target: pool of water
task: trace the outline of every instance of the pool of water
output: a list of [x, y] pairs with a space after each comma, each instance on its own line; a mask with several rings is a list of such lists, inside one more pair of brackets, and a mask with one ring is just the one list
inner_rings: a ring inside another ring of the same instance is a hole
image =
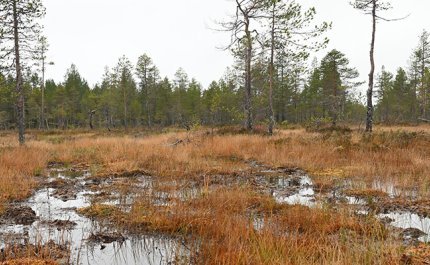
[[[76, 209], [91, 206], [90, 197], [96, 193], [83, 189], [77, 191], [75, 199], [64, 201], [53, 196], [56, 189], [50, 188], [45, 188], [38, 191], [20, 206], [29, 206], [37, 214], [37, 221], [30, 225], [0, 224], [0, 249], [4, 248], [6, 244], [45, 244], [52, 240], [57, 244], [66, 246], [70, 251], [70, 258], [66, 263], [63, 259], [62, 263], [68, 264], [91, 265], [98, 264], [102, 265], [139, 264], [168, 264], [186, 254], [186, 250], [179, 240], [160, 236], [137, 236], [124, 234], [124, 240], [116, 241], [110, 243], [94, 242], [88, 241], [92, 234], [121, 232], [84, 217], [76, 213]], [[76, 225], [65, 227], [52, 225], [52, 221], [68, 221]], [[81, 187], [85, 187], [85, 178], [81, 178], [75, 183]], [[57, 178], [65, 178], [60, 172]]]

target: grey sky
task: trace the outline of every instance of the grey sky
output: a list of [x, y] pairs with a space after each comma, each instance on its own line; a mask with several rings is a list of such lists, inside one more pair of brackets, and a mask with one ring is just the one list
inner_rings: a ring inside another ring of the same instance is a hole
[[[145, 53], [151, 56], [163, 76], [171, 77], [179, 67], [183, 67], [190, 77], [194, 77], [206, 87], [213, 80], [217, 80], [233, 62], [231, 55], [227, 52], [215, 48], [229, 42], [228, 33], [215, 32], [209, 28], [214, 27], [214, 21], [226, 18], [234, 11], [235, 6], [233, 0], [72, 0], [45, 0], [47, 15], [44, 22], [50, 45], [49, 57], [57, 65], [49, 67], [47, 76], [57, 81], [63, 81], [66, 70], [72, 63], [76, 64], [81, 74], [92, 85], [101, 80], [105, 66], [114, 66], [120, 56], [125, 55], [135, 64], [138, 56]], [[430, 21], [428, 13], [430, 9], [430, 0], [391, 0], [395, 9], [387, 14], [393, 18], [411, 14], [405, 21], [378, 24], [376, 55], [378, 71], [384, 64], [391, 72], [402, 66], [406, 66], [412, 50], [417, 44], [419, 34], [425, 29], [430, 30]], [[361, 79], [365, 80], [369, 69], [368, 51], [370, 40], [370, 19], [351, 7], [348, 0], [300, 0], [305, 7], [316, 6], [318, 21], [333, 21], [333, 28], [328, 35], [331, 41], [327, 50], [335, 48], [345, 53], [353, 65], [360, 71]]]

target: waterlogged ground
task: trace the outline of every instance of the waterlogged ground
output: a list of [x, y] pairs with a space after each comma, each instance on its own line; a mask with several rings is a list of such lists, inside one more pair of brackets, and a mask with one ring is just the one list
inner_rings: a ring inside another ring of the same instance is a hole
[[[100, 212], [109, 218], [109, 207], [114, 207], [125, 213], [130, 212], [135, 201], [149, 198], [154, 207], [175, 207], [178, 201], [186, 201], [196, 199], [223, 186], [246, 185], [263, 194], [269, 194], [280, 204], [301, 205], [312, 208], [317, 208], [347, 206], [353, 214], [365, 218], [373, 215], [386, 225], [406, 246], [430, 241], [430, 209], [426, 208], [427, 203], [419, 197], [418, 191], [412, 189], [402, 190], [390, 181], [377, 180], [372, 183], [362, 183], [357, 180], [341, 180], [325, 187], [314, 183], [313, 179], [300, 169], [278, 168], [274, 169], [254, 161], [248, 161], [252, 171], [234, 176], [214, 176], [209, 178], [184, 180], [158, 180], [141, 172], [131, 172], [127, 174], [99, 177], [92, 177], [88, 171], [53, 168], [49, 170], [50, 177], [44, 181], [41, 188], [26, 201], [11, 204], [0, 219], [0, 261], [23, 256], [30, 249], [41, 257], [47, 256], [52, 257], [60, 264], [162, 264], [191, 263], [191, 256], [200, 250], [191, 247], [184, 237], [170, 237], [163, 234], [142, 233], [120, 228], [110, 222], [95, 218], [87, 217], [79, 210], [94, 205], [100, 205], [107, 208]], [[254, 226], [255, 230], [262, 230], [266, 225], [264, 216], [254, 216]]]
[[[270, 188], [271, 193], [279, 203], [296, 204], [311, 207], [316, 207], [335, 206], [340, 204], [349, 206], [354, 213], [360, 216], [375, 216], [383, 222], [404, 240], [405, 245], [415, 244], [419, 242], [427, 243], [430, 242], [430, 213], [427, 201], [424, 201], [423, 205], [416, 204], [415, 201], [420, 201], [418, 191], [414, 189], [410, 189], [406, 190], [396, 186], [393, 182], [389, 181], [376, 180], [369, 184], [359, 182], [361, 181], [348, 180], [344, 180], [324, 191], [318, 189], [314, 184], [311, 177], [301, 170], [271, 169], [265, 169], [264, 165], [253, 164], [257, 168], [264, 168], [256, 172], [257, 176], [261, 176], [262, 186]], [[256, 220], [255, 224], [257, 228], [262, 228], [264, 224], [261, 218]]]
[[[0, 223], [0, 248], [6, 257], [2, 259], [10, 259], [21, 256], [20, 248], [24, 253], [29, 245], [35, 246], [41, 256], [47, 250], [52, 257], [52, 248], [57, 252], [54, 256], [59, 264], [169, 264], [176, 259], [174, 255], [181, 252], [181, 241], [161, 236], [135, 235], [114, 228], [85, 217], [77, 213], [77, 209], [90, 206], [92, 202], [100, 193], [92, 189], [93, 183], [88, 173], [82, 171], [78, 177], [69, 176], [61, 170], [52, 170], [52, 177], [47, 181], [46, 185], [25, 202], [12, 205], [8, 211], [11, 211], [11, 218], [4, 218]], [[108, 198], [104, 203], [121, 207], [127, 207], [127, 200], [123, 201], [117, 198]]]

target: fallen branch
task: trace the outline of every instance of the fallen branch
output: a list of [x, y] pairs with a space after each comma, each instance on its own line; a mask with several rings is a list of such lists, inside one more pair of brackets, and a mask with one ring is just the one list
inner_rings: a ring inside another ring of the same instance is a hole
[[430, 120], [422, 118], [418, 118], [418, 120], [425, 122], [430, 123]]

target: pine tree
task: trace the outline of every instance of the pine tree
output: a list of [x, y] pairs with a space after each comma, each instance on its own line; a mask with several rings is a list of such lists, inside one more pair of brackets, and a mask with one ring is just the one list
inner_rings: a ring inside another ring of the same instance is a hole
[[42, 130], [46, 128], [45, 109], [45, 77], [46, 69], [47, 65], [52, 65], [55, 63], [51, 62], [47, 62], [47, 53], [49, 48], [49, 44], [46, 37], [42, 36], [38, 38], [38, 47], [36, 51], [36, 55], [34, 59], [37, 60], [37, 64], [40, 68], [42, 76], [41, 77], [41, 101], [40, 122], [39, 126]]
[[252, 64], [254, 53], [254, 44], [258, 34], [257, 28], [253, 27], [253, 25], [258, 19], [262, 18], [262, 14], [265, 4], [264, 0], [236, 0], [236, 6], [235, 15], [230, 22], [221, 23], [223, 30], [231, 33], [231, 42], [227, 47], [227, 49], [231, 49], [236, 46], [240, 48], [240, 52], [234, 54], [243, 56], [244, 70], [244, 92], [245, 126], [247, 130], [251, 131], [253, 128], [253, 117], [252, 94]]
[[269, 109], [269, 123], [268, 130], [269, 134], [273, 134], [273, 129], [275, 122], [275, 117], [273, 101], [273, 94], [275, 79], [275, 61], [277, 53], [286, 54], [293, 54], [301, 60], [305, 60], [309, 55], [309, 51], [314, 50], [318, 50], [326, 46], [328, 39], [326, 38], [322, 41], [316, 41], [317, 37], [321, 36], [325, 32], [331, 27], [331, 24], [325, 22], [320, 25], [312, 25], [316, 12], [315, 7], [303, 12], [301, 5], [291, 0], [288, 4], [281, 0], [266, 0], [265, 13], [268, 29], [269, 40], [267, 44], [270, 50], [269, 69], [269, 91], [268, 95]]
[[151, 128], [153, 121], [157, 102], [156, 100], [157, 96], [156, 95], [157, 83], [160, 79], [159, 72], [157, 68], [153, 63], [152, 59], [148, 55], [144, 54], [138, 58], [138, 62], [136, 68], [136, 73], [139, 80], [139, 85], [140, 91], [142, 95], [142, 100], [144, 108], [146, 115], [147, 125]]
[[377, 106], [377, 113], [378, 111], [380, 117], [380, 121], [385, 122], [389, 122], [391, 109], [390, 111], [391, 106], [390, 97], [392, 91], [393, 83], [393, 74], [390, 73], [385, 70], [385, 67], [382, 67], [382, 72], [378, 75], [376, 84], [377, 92], [378, 103]]
[[374, 57], [375, 49], [377, 22], [378, 20], [391, 21], [380, 16], [379, 12], [388, 10], [392, 7], [388, 2], [381, 0], [356, 0], [353, 3], [353, 7], [357, 9], [361, 10], [367, 15], [372, 15], [372, 32], [370, 52], [370, 61], [371, 67], [369, 75], [369, 80], [367, 94], [367, 104], [366, 127], [366, 132], [372, 132], [373, 128], [373, 114], [374, 110], [373, 101], [374, 77], [375, 73], [375, 61]]
[[333, 126], [336, 126], [346, 102], [348, 89], [356, 87], [359, 83], [353, 81], [359, 76], [359, 75], [356, 69], [349, 66], [349, 61], [344, 54], [336, 50], [332, 50], [324, 57], [321, 63], [322, 80], [321, 81], [324, 98], [324, 109], [328, 114], [332, 121]]
[[413, 76], [411, 81], [415, 86], [419, 98], [420, 108], [420, 114], [424, 119], [428, 119], [429, 102], [430, 92], [430, 88], [426, 81], [426, 73], [430, 67], [430, 34], [424, 30], [419, 39], [419, 43], [417, 47], [414, 51], [412, 56], [411, 65], [411, 72]]
[[[0, 61], [5, 64], [1, 65], [7, 68], [6, 70], [15, 72], [16, 82], [17, 106], [18, 117], [17, 122], [19, 134], [18, 138], [21, 145], [25, 144], [25, 123], [24, 106], [25, 106], [23, 73], [24, 65], [30, 62], [35, 51], [34, 46], [40, 31], [39, 19], [45, 15], [45, 10], [41, 0], [0, 0], [0, 40], [2, 43], [2, 47], [0, 51]], [[14, 70], [11, 69], [10, 65], [14, 65]]]

